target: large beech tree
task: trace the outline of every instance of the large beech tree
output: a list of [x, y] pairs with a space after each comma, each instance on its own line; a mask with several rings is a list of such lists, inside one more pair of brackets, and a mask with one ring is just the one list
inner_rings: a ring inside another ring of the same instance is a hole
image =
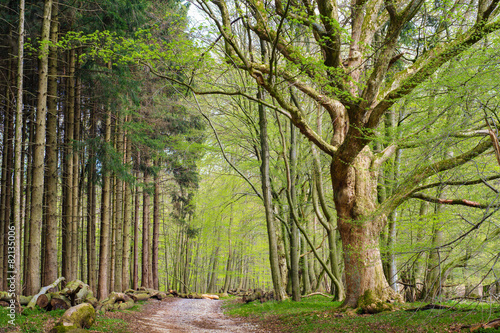
[[[208, 16], [217, 28], [212, 47], [220, 42], [226, 63], [249, 74], [267, 93], [273, 101], [265, 104], [291, 120], [301, 133], [330, 158], [331, 177], [334, 202], [344, 251], [346, 306], [357, 306], [360, 299], [368, 292], [377, 299], [384, 301], [397, 297], [389, 286], [383, 271], [379, 245], [380, 234], [387, 222], [387, 216], [399, 205], [410, 197], [423, 180], [439, 173], [464, 164], [490, 149], [491, 141], [487, 138], [476, 138], [470, 149], [457, 156], [421, 164], [381, 203], [377, 203], [377, 181], [382, 164], [402, 146], [402, 140], [388, 144], [383, 151], [375, 151], [372, 146], [377, 127], [388, 110], [434, 74], [438, 74], [440, 67], [472, 46], [490, 33], [500, 28], [497, 0], [459, 1], [445, 1], [439, 4], [418, 0], [366, 0], [338, 1], [334, 0], [270, 1], [251, 0], [237, 1], [216, 0], [208, 1], [191, 1]], [[293, 87], [301, 100], [310, 99], [327, 112], [331, 119], [330, 130], [321, 135], [300, 108], [290, 101], [287, 87]], [[254, 95], [248, 88], [203, 90], [191, 87], [197, 94], [240, 94], [255, 100]], [[426, 44], [408, 45], [401, 36], [411, 27], [424, 25], [420, 35]], [[259, 45], [268, 48], [268, 57], [261, 61]], [[429, 24], [429, 9], [436, 13], [433, 24]], [[406, 64], [400, 60], [403, 56], [407, 59]]]

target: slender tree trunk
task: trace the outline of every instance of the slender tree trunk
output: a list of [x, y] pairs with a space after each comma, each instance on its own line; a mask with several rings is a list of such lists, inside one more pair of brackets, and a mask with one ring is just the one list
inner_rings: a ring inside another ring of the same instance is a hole
[[[45, 202], [45, 217], [44, 230], [45, 234], [44, 261], [43, 285], [49, 285], [57, 279], [58, 275], [57, 268], [57, 197], [58, 169], [58, 155], [57, 132], [58, 113], [57, 106], [57, 82], [58, 54], [56, 46], [50, 46], [49, 51], [49, 74], [48, 83], [47, 114], [46, 151], [46, 164], [45, 185], [46, 189]], [[53, 4], [50, 37], [52, 43], [57, 43], [58, 35], [58, 4]]]
[[[15, 134], [14, 163], [13, 205], [13, 221], [12, 226], [15, 234], [14, 239], [14, 266], [11, 270], [16, 272], [14, 277], [15, 291], [18, 303], [21, 292], [21, 214], [22, 208], [21, 203], [22, 181], [22, 137], [23, 115], [23, 78], [24, 72], [23, 68], [24, 56], [24, 31], [25, 9], [25, 0], [20, 0], [18, 38], [17, 81], [16, 112]], [[12, 241], [9, 236], [9, 243]], [[6, 268], [10, 266], [3, 266]]]
[[73, 219], [74, 215], [73, 196], [73, 183], [74, 179], [73, 174], [74, 170], [73, 165], [73, 152], [74, 126], [75, 112], [74, 108], [75, 104], [74, 91], [74, 58], [72, 54], [75, 50], [71, 50], [67, 55], [69, 70], [69, 75], [66, 79], [66, 94], [67, 98], [65, 102], [65, 151], [63, 164], [64, 168], [63, 201], [63, 217], [62, 226], [63, 230], [62, 253], [62, 275], [66, 278], [66, 282], [74, 279], [73, 275], [72, 258], [72, 248], [75, 246], [73, 238]]
[[223, 289], [223, 293], [227, 293], [229, 287], [231, 271], [231, 264], [233, 255], [232, 252], [231, 230], [231, 226], [233, 221], [233, 204], [231, 204], [231, 213], [230, 220], [228, 228], [228, 253], [226, 265], [225, 279]]
[[[111, 185], [112, 191], [110, 197], [111, 202], [110, 205], [110, 209], [111, 213], [110, 222], [111, 237], [110, 238], [110, 255], [109, 270], [108, 279], [109, 293], [113, 292], [115, 277], [115, 273], [116, 249], [116, 191], [116, 183], [117, 179], [115, 174], [113, 174], [111, 180]], [[115, 141], [115, 151], [116, 149], [116, 142], [115, 135], [112, 135], [112, 140]]]
[[[123, 182], [118, 176], [116, 179], [116, 216], [115, 225], [116, 231], [115, 238], [116, 242], [115, 251], [115, 266], [114, 291], [122, 292], [122, 275], [124, 262], [123, 261], [123, 229], [124, 225], [123, 220]], [[117, 129], [117, 150], [119, 154], [124, 155], [124, 138], [122, 121], [120, 120], [116, 127]]]
[[[281, 280], [278, 254], [277, 247], [277, 240], [276, 229], [272, 207], [272, 201], [270, 181], [269, 160], [269, 151], [267, 129], [267, 120], [263, 104], [259, 104], [259, 121], [262, 161], [260, 169], [261, 175], [262, 189], [265, 212], [268, 238], [269, 254], [269, 258], [275, 298], [280, 301], [286, 298], [285, 292]], [[259, 88], [258, 97], [259, 99], [263, 99], [262, 91]]]
[[311, 283], [309, 273], [309, 259], [307, 254], [305, 254], [307, 252], [306, 241], [302, 239], [301, 243], [301, 247], [302, 251], [304, 254], [301, 259], [302, 263], [301, 264], [302, 270], [303, 290], [303, 294], [309, 294], [311, 291]]
[[1, 250], [2, 252], [0, 258], [2, 265], [4, 269], [0, 277], [1, 282], [0, 286], [3, 290], [7, 290], [8, 284], [7, 275], [8, 269], [5, 269], [8, 265], [8, 236], [10, 224], [11, 199], [12, 193], [12, 162], [13, 144], [12, 146], [14, 135], [13, 130], [13, 110], [12, 99], [13, 101], [12, 90], [14, 75], [14, 62], [9, 60], [8, 74], [6, 94], [6, 101], [4, 121], [4, 129], [3, 142], [4, 146], [2, 158], [2, 189], [0, 217]]
[[149, 157], [146, 157], [145, 162], [146, 169], [144, 175], [143, 205], [143, 221], [142, 254], [142, 273], [141, 280], [142, 286], [148, 287], [148, 288], [152, 287], [149, 282], [150, 270], [151, 270], [150, 261], [150, 199], [149, 188], [151, 180], [149, 170], [147, 170], [150, 166], [149, 161]]
[[[314, 204], [320, 204], [324, 216], [326, 225], [325, 229], [327, 233], [328, 240], [329, 256], [331, 271], [335, 279], [331, 279], [331, 291], [334, 296], [334, 300], [343, 300], [345, 296], [344, 292], [344, 287], [341, 282], [342, 280], [342, 276], [340, 272], [339, 253], [337, 243], [337, 226], [334, 220], [333, 215], [330, 211], [327, 205], [324, 193], [323, 183], [320, 165], [319, 155], [316, 147], [312, 146], [313, 161], [314, 173], [313, 172], [314, 180], [314, 184], [313, 188], [315, 191], [313, 195]], [[319, 109], [318, 108], [317, 119], [318, 134], [322, 132], [322, 123]], [[318, 280], [318, 285], [321, 283]]]
[[[88, 283], [92, 290], [96, 290], [97, 284], [97, 268], [96, 235], [97, 213], [96, 185], [97, 179], [95, 166], [96, 162], [94, 149], [90, 146], [89, 151], [89, 156], [88, 161], [89, 165], [88, 178], [88, 191], [87, 216], [88, 214], [87, 223], [87, 263]], [[91, 109], [90, 120], [90, 138], [95, 138], [97, 122], [96, 121], [96, 108], [95, 106]]]
[[210, 280], [208, 288], [208, 293], [215, 293], [216, 291], [217, 276], [218, 276], [217, 272], [218, 260], [219, 251], [220, 247], [218, 246], [217, 245], [213, 253], [211, 272]]
[[292, 301], [300, 301], [301, 297], [300, 292], [299, 267], [299, 235], [297, 226], [293, 219], [292, 212], [291, 214], [292, 206], [296, 208], [296, 199], [295, 176], [297, 158], [296, 143], [296, 133], [295, 126], [290, 123], [290, 152], [289, 150], [290, 158], [290, 185], [289, 189], [291, 198], [291, 206], [289, 219], [290, 223], [290, 262], [291, 270], [290, 270], [292, 286]]
[[48, 43], [50, 36], [50, 32], [52, 4], [52, 0], [46, 0], [44, 4], [44, 10], [41, 37], [39, 79], [36, 124], [36, 132], [34, 144], [33, 167], [31, 203], [30, 230], [30, 236], [28, 264], [29, 269], [28, 278], [26, 282], [28, 295], [37, 293], [41, 286], [41, 277], [40, 273], [41, 261], [41, 230], [43, 214], [44, 166], [46, 123], [47, 101], [48, 65]]
[[153, 283], [152, 287], [156, 290], [160, 289], [159, 288], [159, 268], [158, 264], [159, 248], [160, 221], [160, 206], [159, 208], [160, 203], [159, 198], [160, 192], [159, 183], [160, 181], [159, 172], [157, 172], [154, 178], [154, 187], [153, 210], [153, 231], [152, 254], [152, 273]]
[[[27, 281], [28, 277], [29, 265], [29, 259], [30, 229], [30, 223], [31, 199], [33, 158], [34, 146], [28, 144], [26, 157], [27, 159], [26, 175], [27, 175], [25, 190], [25, 217], [23, 235], [23, 277], [23, 281]], [[34, 115], [32, 111], [28, 116], [29, 120], [28, 124], [29, 132], [26, 142], [32, 142], [34, 135]], [[26, 284], [24, 284], [23, 289], [23, 294], [26, 294]]]
[[79, 192], [80, 188], [79, 161], [79, 152], [74, 146], [80, 139], [80, 121], [81, 117], [80, 112], [80, 97], [78, 85], [79, 81], [76, 77], [77, 57], [76, 50], [72, 50], [70, 53], [70, 85], [73, 81], [73, 85], [70, 89], [70, 97], [74, 95], [74, 100], [71, 104], [74, 106], [73, 125], [74, 126], [73, 135], [74, 143], [72, 143], [72, 158], [73, 160], [72, 165], [73, 169], [72, 174], [73, 178], [72, 185], [72, 204], [71, 231], [71, 273], [71, 280], [76, 279], [78, 275], [78, 234], [78, 226], [81, 220], [79, 215], [80, 211], [80, 207]]
[[[124, 194], [123, 217], [123, 242], [122, 255], [123, 259], [122, 270], [122, 290], [128, 289], [130, 284], [130, 266], [131, 234], [131, 214], [132, 210], [130, 206], [131, 202], [131, 189], [128, 183], [124, 181]], [[124, 148], [125, 154], [124, 159], [124, 163], [127, 164], [130, 162], [131, 156], [131, 146], [127, 139], [126, 132], [123, 136], [124, 144]]]
[[[134, 204], [135, 208], [134, 223], [134, 248], [133, 271], [133, 289], [137, 289], [139, 286], [139, 233], [140, 213], [139, 215], [140, 209], [140, 195], [139, 188], [140, 187], [136, 186], [135, 191], [135, 199]], [[136, 174], [137, 182], [140, 183], [140, 173], [139, 169], [140, 163], [140, 152], [137, 152], [136, 168]]]
[[[106, 163], [103, 163], [103, 180], [101, 212], [100, 244], [99, 263], [98, 290], [98, 298], [101, 300], [106, 298], [108, 294], [108, 282], [110, 246], [110, 218], [111, 210], [110, 212], [111, 179], [110, 172]], [[111, 140], [111, 112], [108, 112], [106, 119], [105, 136], [105, 144], [110, 144]]]

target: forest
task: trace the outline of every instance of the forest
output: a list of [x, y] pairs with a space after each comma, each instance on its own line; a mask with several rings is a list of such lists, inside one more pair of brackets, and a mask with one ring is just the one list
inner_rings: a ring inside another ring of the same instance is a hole
[[99, 301], [113, 293], [143, 287], [161, 291], [175, 290], [184, 293], [240, 294], [258, 288], [270, 293], [275, 301], [298, 301], [316, 292], [368, 313], [391, 309], [393, 303], [457, 299], [498, 300], [500, 293], [500, 144], [499, 140], [500, 14], [499, 0], [241, 0], [132, 0], [52, 1], [0, 0], [0, 52], [0, 201], [0, 290], [28, 296], [64, 276], [66, 283], [77, 279], [88, 285]]

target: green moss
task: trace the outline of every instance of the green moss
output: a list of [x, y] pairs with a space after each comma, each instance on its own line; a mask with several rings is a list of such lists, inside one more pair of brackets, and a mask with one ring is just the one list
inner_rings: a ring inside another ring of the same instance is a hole
[[55, 326], [51, 331], [51, 333], [59, 333], [68, 332], [75, 329], [80, 328], [90, 328], [95, 321], [96, 317], [96, 314], [93, 306], [87, 303], [83, 303], [67, 310], [63, 315]]
[[360, 313], [370, 314], [374, 314], [386, 311], [390, 311], [394, 309], [393, 304], [385, 302], [381, 300], [376, 296], [372, 290], [367, 290], [358, 301], [358, 307], [357, 312]]
[[59, 323], [61, 324], [57, 324], [50, 332], [51, 333], [66, 333], [74, 330], [79, 328], [78, 326], [67, 323]]

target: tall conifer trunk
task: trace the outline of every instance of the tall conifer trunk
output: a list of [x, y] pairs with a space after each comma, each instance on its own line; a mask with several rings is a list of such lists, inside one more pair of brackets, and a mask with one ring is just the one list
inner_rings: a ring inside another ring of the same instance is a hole
[[[57, 171], [58, 157], [57, 130], [58, 115], [57, 104], [57, 76], [58, 56], [57, 47], [52, 45], [49, 49], [49, 67], [47, 111], [46, 153], [46, 164], [45, 185], [46, 191], [45, 206], [45, 218], [44, 229], [45, 235], [44, 260], [43, 285], [49, 285], [57, 279], [57, 198], [58, 169]], [[51, 29], [50, 36], [51, 42], [56, 44], [58, 35], [58, 4], [53, 4]]]
[[[110, 245], [110, 230], [111, 206], [110, 208], [111, 200], [111, 178], [106, 159], [103, 164], [103, 184], [101, 202], [101, 216], [100, 239], [99, 266], [98, 285], [98, 298], [101, 300], [108, 296], [108, 284]], [[108, 145], [111, 143], [111, 113], [109, 110], [106, 117], [105, 136], [105, 144]]]
[[51, 0], [44, 1], [44, 9], [41, 36], [38, 94], [36, 120], [36, 131], [34, 145], [32, 180], [31, 207], [30, 226], [30, 236], [28, 259], [28, 264], [29, 270], [26, 283], [27, 287], [27, 294], [34, 294], [38, 292], [41, 286], [41, 231], [43, 215], [44, 169], [45, 144], [46, 126], [47, 98], [48, 70], [48, 48], [50, 36], [51, 14], [53, 4]]
[[23, 83], [24, 69], [23, 65], [24, 61], [24, 40], [25, 0], [20, 0], [18, 36], [17, 83], [16, 109], [15, 132], [14, 164], [13, 205], [13, 225], [15, 233], [15, 261], [13, 271], [16, 271], [15, 282], [16, 301], [18, 302], [21, 291], [21, 237], [22, 203], [21, 199], [22, 185], [22, 137], [23, 115]]
[[73, 150], [75, 110], [74, 69], [74, 50], [70, 50], [67, 55], [67, 63], [69, 75], [66, 79], [65, 122], [65, 146], [63, 162], [64, 175], [63, 180], [63, 195], [62, 246], [62, 274], [68, 282], [74, 279], [73, 272], [73, 261], [72, 257], [73, 251], [73, 246], [76, 246], [73, 237], [74, 204], [73, 197], [74, 179], [73, 174], [74, 170], [73, 165]]
[[150, 165], [149, 157], [146, 157], [144, 162], [145, 168], [144, 175], [143, 202], [143, 214], [142, 253], [142, 270], [141, 281], [142, 285], [149, 288], [151, 287], [150, 282], [151, 267], [150, 248], [150, 198], [149, 189], [151, 178], [150, 174], [148, 169]]
[[[95, 150], [90, 146], [88, 160], [89, 165], [87, 191], [88, 195], [87, 210], [87, 274], [88, 272], [87, 282], [92, 290], [96, 290], [97, 284], [97, 268], [96, 235], [96, 222], [97, 224], [96, 207], [97, 203], [96, 196], [96, 170], [95, 166], [96, 162], [95, 155]], [[95, 138], [96, 130], [96, 106], [93, 106], [90, 111], [90, 138]]]
[[[137, 186], [135, 187], [134, 202], [134, 234], [133, 257], [133, 289], [137, 289], [139, 286], [139, 239], [140, 209], [140, 196], [139, 187]], [[141, 152], [137, 151], [136, 164], [136, 177], [139, 184], [140, 181], [140, 173], [139, 169], [140, 163], [140, 153]]]
[[9, 232], [12, 195], [12, 178], [13, 166], [12, 162], [13, 152], [14, 125], [13, 127], [14, 105], [12, 104], [13, 98], [13, 92], [11, 88], [14, 84], [15, 80], [15, 62], [11, 60], [9, 62], [7, 86], [8, 86], [6, 93], [7, 98], [5, 110], [4, 127], [5, 131], [4, 138], [4, 144], [2, 168], [2, 195], [1, 202], [2, 206], [0, 219], [1, 219], [0, 228], [1, 226], [0, 232], [2, 236], [3, 243], [2, 244], [3, 256], [0, 257], [4, 268], [2, 276], [3, 283], [1, 285], [4, 291], [8, 289], [8, 269], [5, 269], [8, 265], [8, 242], [9, 244], [8, 236]]
[[[122, 274], [122, 289], [125, 290], [130, 287], [130, 270], [131, 262], [130, 264], [131, 252], [131, 215], [132, 211], [131, 206], [131, 189], [129, 184], [126, 181], [124, 184], [124, 196], [123, 215], [124, 219], [123, 236], [123, 244], [122, 255], [123, 259]], [[124, 136], [124, 151], [125, 149], [124, 163], [126, 164], [130, 163], [131, 155], [131, 145], [127, 137], [125, 131]]]
[[[122, 292], [122, 286], [123, 246], [122, 238], [123, 240], [123, 181], [118, 177], [116, 177], [115, 209], [116, 213], [115, 222], [115, 257], [114, 280], [114, 291]], [[122, 120], [119, 120], [116, 127], [117, 152], [122, 155], [124, 152]]]
[[76, 279], [78, 275], [78, 243], [79, 236], [78, 229], [81, 222], [80, 213], [80, 189], [79, 160], [79, 152], [76, 145], [80, 139], [80, 121], [81, 117], [80, 102], [80, 88], [78, 87], [79, 81], [76, 77], [77, 61], [77, 52], [73, 49], [70, 53], [70, 82], [73, 86], [70, 89], [70, 99], [73, 95], [73, 99], [72, 103], [74, 112], [73, 117], [73, 138], [74, 142], [71, 143], [72, 147], [72, 167], [73, 169], [72, 174], [73, 178], [72, 185], [72, 204], [71, 231], [71, 240], [72, 244], [71, 249], [71, 280]]
[[[159, 290], [159, 265], [158, 261], [159, 257], [159, 245], [160, 223], [160, 202], [159, 198], [160, 192], [160, 181], [159, 172], [157, 171], [154, 178], [154, 187], [153, 210], [153, 230], [152, 253], [152, 280], [153, 284], [152, 286], [155, 290]], [[157, 162], [157, 166], [159, 166], [159, 162]]]

